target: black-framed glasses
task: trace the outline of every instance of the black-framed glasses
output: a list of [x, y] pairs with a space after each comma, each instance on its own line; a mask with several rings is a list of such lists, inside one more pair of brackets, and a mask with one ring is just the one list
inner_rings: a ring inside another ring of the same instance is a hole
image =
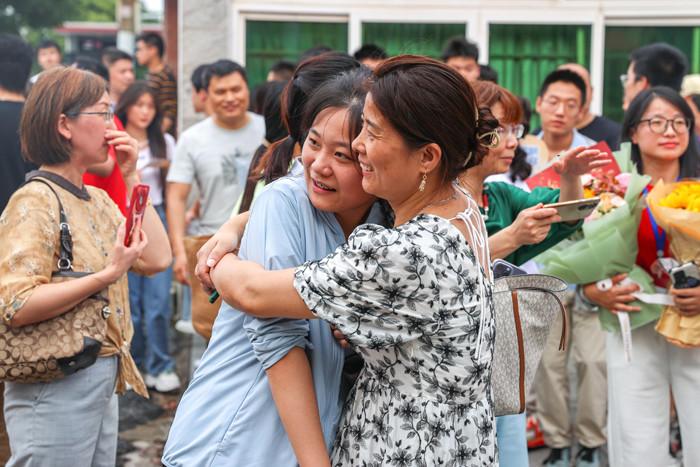
[[70, 117], [76, 117], [79, 115], [101, 115], [105, 123], [111, 123], [114, 118], [114, 112], [110, 110], [99, 112], [96, 111], [90, 112], [76, 112], [65, 114]]
[[669, 123], [676, 134], [684, 134], [688, 132], [690, 123], [688, 119], [679, 117], [671, 119], [667, 119], [659, 117], [654, 117], [652, 118], [640, 120], [639, 123], [646, 122], [651, 132], [658, 134], [663, 134], [668, 130]]

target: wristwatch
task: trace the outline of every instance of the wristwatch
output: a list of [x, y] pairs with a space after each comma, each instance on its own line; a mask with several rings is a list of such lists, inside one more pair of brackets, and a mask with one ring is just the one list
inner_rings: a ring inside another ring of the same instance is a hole
[[587, 298], [583, 292], [583, 285], [576, 285], [576, 293], [577, 303], [582, 309], [582, 311], [593, 312], [597, 312], [600, 310], [600, 306], [592, 302]]

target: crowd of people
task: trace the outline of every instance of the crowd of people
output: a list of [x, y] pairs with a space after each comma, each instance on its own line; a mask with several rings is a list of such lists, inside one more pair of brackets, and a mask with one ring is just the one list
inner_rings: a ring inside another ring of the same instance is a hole
[[[683, 466], [700, 465], [700, 419], [692, 397], [700, 381], [700, 349], [675, 346], [654, 330], [658, 313], [631, 330], [635, 358], [629, 361], [621, 334], [601, 327], [599, 310], [635, 312], [637, 286], [620, 273], [605, 288], [596, 283], [572, 285], [566, 293], [570, 352], [559, 351], [559, 333], [551, 332], [525, 412], [495, 417], [491, 380], [496, 328], [491, 261], [500, 258], [531, 273], [543, 267], [537, 257], [581, 230], [582, 221], [564, 221], [549, 204], [583, 199], [582, 177], [610, 160], [597, 143], [605, 142], [621, 166], [650, 178], [645, 194], [657, 183], [700, 178], [700, 75], [688, 75], [688, 58], [667, 43], [654, 43], [631, 51], [623, 84], [625, 118], [621, 124], [593, 112], [590, 73], [579, 63], [563, 63], [545, 76], [533, 104], [499, 85], [496, 70], [479, 62], [479, 47], [462, 37], [449, 39], [439, 60], [410, 55], [390, 56], [377, 45], [365, 44], [352, 56], [320, 46], [305, 52], [296, 63], [284, 60], [271, 66], [266, 82], [251, 91], [245, 67], [227, 58], [200, 65], [191, 73], [192, 108], [204, 118], [187, 129], [178, 129], [177, 79], [163, 59], [166, 44], [157, 33], [138, 36], [134, 55], [111, 46], [98, 59], [80, 56], [66, 65], [57, 43], [45, 40], [34, 50], [18, 36], [0, 34], [0, 239], [0, 379], [4, 380], [4, 415], [12, 454], [7, 466], [115, 466], [118, 425], [117, 394], [183, 391], [162, 455], [164, 466], [528, 466], [528, 429], [536, 426], [549, 450], [544, 467], [601, 466], [605, 446], [610, 466], [673, 466], [671, 424], [679, 425]], [[669, 292], [683, 317], [700, 315], [700, 286], [676, 290], [659, 271], [658, 259], [672, 257], [668, 237], [645, 208], [638, 227], [636, 264], [650, 275], [658, 289]], [[207, 347], [192, 376], [176, 371], [169, 334], [177, 315], [176, 330], [203, 335]], [[91, 347], [77, 348], [72, 364], [58, 357], [48, 331], [64, 324], [77, 330], [89, 325], [103, 330]], [[146, 211], [129, 232], [124, 225], [135, 185], [150, 187]], [[530, 187], [525, 180], [551, 166], [562, 180], [560, 188]], [[36, 336], [38, 342], [13, 355], [21, 336]], [[174, 311], [171, 295], [174, 284], [182, 284], [182, 298]], [[146, 69], [144, 80], [135, 80], [134, 61]], [[533, 109], [542, 127], [530, 129]], [[576, 414], [571, 414], [570, 393], [576, 393]], [[34, 58], [43, 71], [30, 77]], [[64, 374], [46, 376], [48, 366]]]

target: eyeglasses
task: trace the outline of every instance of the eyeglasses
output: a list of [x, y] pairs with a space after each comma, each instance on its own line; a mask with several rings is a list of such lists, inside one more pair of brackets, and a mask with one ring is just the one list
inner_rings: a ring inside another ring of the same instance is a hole
[[658, 134], [664, 134], [668, 129], [669, 123], [676, 134], [684, 134], [688, 132], [689, 127], [689, 123], [688, 119], [682, 118], [666, 119], [659, 117], [655, 117], [653, 118], [640, 120], [639, 123], [646, 122], [651, 132]]
[[503, 125], [499, 127], [495, 130], [501, 139], [511, 136], [515, 137], [517, 139], [521, 139], [524, 135], [524, 131], [525, 129], [523, 124], [515, 124], [513, 125]]
[[102, 112], [74, 112], [66, 115], [70, 117], [76, 117], [79, 115], [101, 115], [105, 123], [109, 123], [113, 122], [114, 118], [114, 112], [110, 110]]
[[550, 97], [543, 100], [543, 105], [555, 111], [562, 104], [566, 113], [570, 114], [574, 114], [580, 112], [580, 104], [572, 100], [562, 100], [558, 98], [554, 97]]

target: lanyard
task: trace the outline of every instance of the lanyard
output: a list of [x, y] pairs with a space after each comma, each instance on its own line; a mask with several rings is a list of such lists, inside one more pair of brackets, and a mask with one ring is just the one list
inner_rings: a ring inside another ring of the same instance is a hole
[[[652, 233], [653, 231], [656, 247], [656, 253], [658, 258], [662, 258], [664, 255], [665, 246], [666, 242], [666, 232], [662, 229], [659, 228], [657, 223], [648, 205], [646, 208], [652, 228]], [[648, 193], [648, 189], [646, 186], [643, 191], [646, 196]]]

